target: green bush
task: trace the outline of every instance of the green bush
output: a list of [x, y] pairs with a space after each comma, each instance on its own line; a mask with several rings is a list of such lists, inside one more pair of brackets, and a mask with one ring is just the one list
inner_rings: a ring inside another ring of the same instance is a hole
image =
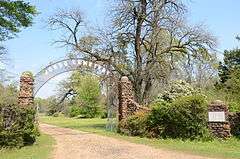
[[98, 117], [100, 115], [100, 111], [99, 107], [93, 104], [94, 105], [86, 105], [81, 107], [81, 115], [85, 116], [87, 118], [91, 118]]
[[83, 106], [72, 106], [70, 107], [68, 113], [70, 118], [71, 117], [86, 118], [92, 118], [100, 116], [101, 114], [100, 108], [97, 106], [92, 105], [90, 106], [87, 105]]
[[168, 124], [171, 124], [169, 120], [168, 122], [168, 119], [171, 118], [171, 114], [170, 107], [171, 107], [170, 103], [166, 102], [158, 102], [151, 105], [151, 107], [152, 109], [148, 117], [147, 122], [147, 127], [148, 135], [149, 137], [153, 137], [157, 138], [159, 137], [163, 138], [167, 136], [165, 136], [166, 126], [167, 128]]
[[103, 110], [103, 111], [100, 112], [100, 115], [101, 119], [104, 119], [108, 117], [108, 112]]
[[172, 103], [161, 102], [154, 105], [150, 114], [148, 118], [147, 130], [152, 137], [168, 138], [193, 139], [203, 138], [208, 139], [209, 135], [207, 127], [207, 106], [206, 101], [204, 96], [198, 95], [189, 96], [183, 97], [177, 99]]
[[186, 139], [195, 140], [193, 139], [209, 140], [213, 139], [208, 131], [207, 124], [207, 103], [205, 97], [201, 95], [194, 95], [192, 96], [180, 97], [171, 103], [166, 101], [162, 102], [158, 102], [151, 105], [151, 112], [138, 112], [134, 115], [130, 116], [119, 123], [119, 132], [122, 133], [133, 136], [144, 136], [154, 138], [177, 138], [185, 140]]
[[228, 107], [230, 112], [240, 112], [240, 101], [238, 100], [234, 100], [236, 101], [232, 101], [228, 102]]
[[34, 143], [39, 133], [37, 126], [35, 122], [35, 115], [36, 111], [32, 107], [26, 108], [20, 108], [19, 106], [13, 105], [0, 105], [0, 147], [21, 147], [25, 145], [29, 145]]
[[127, 135], [134, 136], [142, 136], [146, 135], [147, 120], [148, 114], [149, 113], [141, 112], [137, 112], [136, 114], [131, 116], [127, 118], [122, 120], [119, 124], [119, 132]]
[[69, 117], [76, 117], [80, 115], [81, 115], [81, 108], [77, 106], [72, 106], [69, 108], [68, 115], [69, 113]]

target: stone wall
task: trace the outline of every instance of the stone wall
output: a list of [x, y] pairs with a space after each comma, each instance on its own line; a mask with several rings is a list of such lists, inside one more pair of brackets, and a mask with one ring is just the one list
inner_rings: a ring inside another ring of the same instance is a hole
[[209, 103], [208, 111], [211, 112], [224, 112], [225, 114], [225, 119], [227, 120], [220, 122], [208, 122], [208, 126], [210, 131], [214, 136], [219, 138], [223, 138], [223, 139], [231, 137], [231, 133], [230, 132], [231, 128], [230, 127], [230, 123], [228, 117], [229, 113], [228, 108], [228, 106], [221, 101], [217, 101], [219, 100], [215, 101], [210, 104]]
[[18, 98], [18, 102], [20, 106], [25, 107], [31, 105], [33, 105], [34, 102], [33, 91], [34, 80], [31, 74], [23, 73], [21, 77], [20, 78], [20, 89]]

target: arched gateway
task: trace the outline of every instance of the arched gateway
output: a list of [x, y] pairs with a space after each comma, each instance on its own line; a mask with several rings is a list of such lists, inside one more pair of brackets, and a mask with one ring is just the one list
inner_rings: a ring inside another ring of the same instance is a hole
[[35, 79], [34, 86], [34, 97], [41, 88], [45, 84], [50, 80], [60, 74], [71, 71], [78, 70], [89, 70], [94, 72], [95, 74], [100, 75], [105, 75], [109, 74], [109, 70], [105, 67], [102, 65], [98, 63], [94, 63], [90, 61], [83, 60], [79, 58], [68, 58], [70, 59], [65, 59], [50, 63], [49, 65], [44, 68], [34, 76], [34, 81]]
[[[70, 59], [65, 59], [54, 62], [51, 63], [34, 76], [27, 72], [23, 73], [20, 79], [19, 105], [24, 107], [30, 105], [34, 103], [34, 98], [38, 91], [50, 80], [60, 74], [71, 71], [78, 70], [86, 70], [93, 71], [95, 74], [100, 75], [106, 75], [110, 74], [110, 70], [105, 67], [100, 63], [94, 63], [90, 61], [86, 61], [79, 58], [68, 58]], [[132, 85], [130, 81], [129, 81], [127, 77], [122, 77], [119, 82], [118, 85], [118, 92], [119, 90], [118, 96], [119, 100], [118, 113], [119, 120], [121, 120], [132, 114], [136, 111], [142, 108], [135, 102], [134, 102], [132, 90]]]

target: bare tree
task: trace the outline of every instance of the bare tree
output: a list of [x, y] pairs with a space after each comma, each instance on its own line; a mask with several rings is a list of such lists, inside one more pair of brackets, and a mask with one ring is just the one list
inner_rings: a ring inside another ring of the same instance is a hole
[[[176, 75], [177, 74], [176, 78], [179, 79], [183, 79], [189, 83], [193, 86], [199, 88], [204, 89], [212, 87], [216, 83], [217, 75], [218, 71], [217, 70], [219, 63], [218, 59], [216, 55], [216, 54], [205, 53], [205, 57], [203, 58], [193, 58], [185, 60], [181, 60], [183, 61], [178, 65], [177, 71]], [[204, 53], [201, 54], [204, 56]]]
[[83, 22], [82, 16], [80, 11], [71, 11], [69, 12], [61, 11], [49, 19], [50, 26], [55, 29], [61, 29], [65, 35], [55, 42], [63, 44], [61, 46], [69, 46], [83, 57], [96, 61], [100, 61], [104, 64], [111, 66], [113, 71], [122, 76], [128, 76], [133, 84], [136, 99], [140, 104], [148, 103], [150, 98], [150, 93], [153, 88], [153, 82], [160, 81], [166, 79], [182, 57], [202, 57], [199, 49], [209, 50], [215, 48], [215, 38], [200, 26], [191, 27], [186, 25], [184, 12], [186, 12], [185, 6], [181, 1], [173, 0], [116, 0], [112, 12], [112, 29], [110, 32], [102, 30], [98, 30], [93, 34], [82, 36], [79, 32]]
[[5, 82], [6, 80], [10, 80], [8, 79], [12, 77], [8, 77], [5, 67], [6, 63], [7, 64], [9, 60], [7, 57], [7, 49], [2, 45], [0, 45], [0, 82]]

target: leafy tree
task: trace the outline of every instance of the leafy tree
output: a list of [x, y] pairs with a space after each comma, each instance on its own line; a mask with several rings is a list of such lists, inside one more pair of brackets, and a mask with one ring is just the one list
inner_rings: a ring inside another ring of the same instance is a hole
[[[36, 8], [28, 3], [29, 2], [25, 2], [22, 0], [1, 0], [0, 3], [0, 61], [2, 65], [6, 59], [7, 49], [2, 44], [3, 41], [13, 38], [18, 33], [24, 28], [28, 27], [32, 25], [33, 18], [37, 13]], [[7, 73], [1, 70], [0, 74], [1, 78]]]
[[5, 105], [3, 104], [8, 105], [16, 105], [18, 101], [17, 99], [18, 93], [17, 87], [16, 86], [11, 84], [6, 86], [5, 86], [2, 84], [0, 84], [0, 91], [5, 93], [1, 93], [0, 96], [0, 104]]
[[81, 75], [81, 73], [77, 72], [75, 72], [71, 77], [71, 79], [74, 84], [73, 86], [76, 91], [78, 95], [77, 96], [77, 100], [80, 100], [81, 103], [89, 105], [97, 103], [98, 100], [100, 95], [100, 89], [99, 82], [97, 78], [91, 75]]
[[70, 108], [69, 112], [68, 112], [71, 117], [75, 116], [82, 115], [82, 117], [86, 117], [90, 118], [95, 117], [100, 114], [103, 108], [103, 101], [100, 99], [102, 98], [100, 88], [100, 83], [98, 77], [88, 74], [81, 72], [74, 72], [68, 80], [60, 83], [60, 96], [65, 93], [69, 90], [74, 90], [75, 94], [72, 98], [69, 98], [68, 105]]
[[229, 50], [225, 50], [224, 53], [224, 62], [219, 64], [219, 76], [220, 78], [219, 83], [216, 84], [217, 91], [221, 93], [224, 99], [225, 100], [229, 103], [229, 107], [231, 111], [239, 111], [240, 109], [239, 105], [240, 101], [239, 98], [240, 92], [239, 94], [240, 78], [240, 49], [236, 48], [236, 49]]
[[219, 70], [220, 83], [221, 82], [223, 84], [229, 79], [231, 78], [231, 74], [239, 70], [240, 66], [240, 49], [236, 48], [238, 49], [229, 50], [225, 50], [224, 53], [224, 63], [220, 63]]
[[238, 95], [239, 98], [240, 92], [239, 93], [240, 87], [240, 67], [238, 68], [237, 68], [231, 71], [231, 73], [228, 77], [229, 79], [225, 82], [226, 86], [226, 87], [232, 94], [237, 95]]
[[96, 76], [90, 75], [83, 75], [79, 72], [75, 72], [71, 77], [71, 80], [73, 84], [73, 88], [76, 92], [77, 94], [76, 98], [76, 102], [81, 108], [81, 114], [86, 116], [87, 117], [94, 117], [99, 114], [99, 110], [100, 102], [99, 104], [100, 98], [100, 85], [99, 81]]
[[17, 34], [16, 33], [20, 32], [21, 28], [29, 27], [32, 24], [33, 16], [37, 14], [36, 8], [28, 3], [21, 0], [14, 1], [10, 0], [1, 0], [0, 3], [1, 8], [0, 11], [0, 41], [3, 41], [13, 37]]

